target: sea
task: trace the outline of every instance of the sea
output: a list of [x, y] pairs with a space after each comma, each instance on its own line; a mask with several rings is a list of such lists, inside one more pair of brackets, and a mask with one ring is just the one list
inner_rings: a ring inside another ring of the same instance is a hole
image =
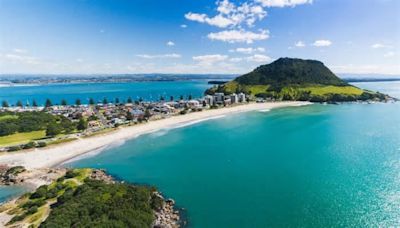
[[[400, 227], [400, 102], [394, 103], [375, 103], [371, 104], [353, 103], [334, 105], [315, 104], [307, 106], [275, 109], [271, 111], [240, 113], [172, 129], [166, 129], [117, 144], [104, 151], [64, 164], [69, 167], [90, 167], [106, 169], [109, 173], [119, 179], [131, 183], [155, 186], [167, 197], [173, 198], [182, 210], [189, 227]], [[31, 93], [32, 98], [39, 99], [53, 93], [58, 97], [65, 97], [69, 94], [72, 101], [77, 95], [72, 88], [83, 87], [96, 94], [92, 86], [108, 91], [115, 91], [112, 96], [120, 96], [118, 90], [136, 94], [133, 88], [143, 91], [143, 97], [148, 91], [154, 97], [162, 94], [166, 96], [184, 93], [196, 95], [209, 86], [205, 81], [197, 82], [155, 82], [153, 90], [151, 83], [130, 85], [118, 84], [86, 85], [53, 85], [59, 91], [49, 91], [31, 87], [27, 90], [43, 91], [44, 95]], [[400, 82], [361, 82], [354, 85], [367, 89], [375, 90], [400, 98]], [[18, 88], [14, 91], [9, 87], [9, 99], [19, 99], [10, 95], [11, 91], [22, 99], [24, 92]], [[0, 200], [17, 194], [0, 188]], [[88, 96], [85, 92], [78, 89], [80, 96]], [[0, 91], [0, 100], [4, 98], [3, 87]], [[99, 92], [98, 97], [104, 96], [106, 92]]]

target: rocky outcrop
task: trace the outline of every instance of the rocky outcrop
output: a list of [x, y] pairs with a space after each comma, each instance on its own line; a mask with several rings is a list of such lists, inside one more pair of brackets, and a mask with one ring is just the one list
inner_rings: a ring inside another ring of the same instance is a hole
[[171, 199], [169, 199], [165, 200], [161, 194], [157, 192], [155, 194], [163, 200], [163, 204], [159, 211], [155, 211], [156, 220], [155, 221], [153, 227], [156, 228], [175, 228], [180, 227], [180, 218], [179, 211], [175, 209], [175, 201]]

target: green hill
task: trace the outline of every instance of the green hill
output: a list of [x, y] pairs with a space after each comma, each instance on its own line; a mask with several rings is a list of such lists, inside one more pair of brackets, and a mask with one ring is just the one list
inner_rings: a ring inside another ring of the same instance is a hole
[[216, 92], [223, 92], [226, 94], [242, 92], [257, 97], [268, 98], [278, 100], [305, 100], [318, 102], [327, 101], [337, 101], [374, 100], [386, 100], [388, 97], [382, 94], [363, 90], [349, 84], [338, 77], [325, 66], [322, 62], [314, 60], [306, 60], [290, 58], [281, 58], [269, 64], [261, 65], [251, 72], [238, 77], [232, 81], [214, 87], [206, 91], [207, 94], [212, 94]]

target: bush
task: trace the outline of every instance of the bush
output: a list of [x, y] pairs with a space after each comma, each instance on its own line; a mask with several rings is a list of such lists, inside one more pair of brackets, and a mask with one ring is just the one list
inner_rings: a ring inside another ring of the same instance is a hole
[[65, 177], [66, 179], [73, 178], [79, 175], [79, 173], [75, 172], [73, 171], [75, 170], [68, 170], [65, 175]]
[[46, 147], [47, 145], [47, 143], [45, 142], [38, 142], [37, 147]]
[[21, 147], [19, 146], [12, 146], [8, 148], [8, 152], [12, 152], [21, 150]]
[[35, 147], [36, 145], [36, 143], [34, 142], [30, 142], [22, 146], [23, 149], [30, 149]]
[[39, 187], [30, 197], [30, 199], [35, 199], [45, 197], [47, 193], [47, 187], [49, 186], [45, 185], [43, 185]]

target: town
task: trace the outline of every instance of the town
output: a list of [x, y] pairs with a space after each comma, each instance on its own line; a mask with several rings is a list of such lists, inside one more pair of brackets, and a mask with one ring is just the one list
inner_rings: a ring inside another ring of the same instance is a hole
[[[8, 145], [0, 145], [0, 151], [16, 151], [22, 149], [29, 149], [35, 147], [43, 147], [51, 144], [70, 141], [74, 140], [80, 137], [86, 137], [113, 130], [121, 126], [139, 124], [144, 122], [167, 118], [176, 115], [183, 115], [192, 112], [197, 112], [209, 109], [216, 109], [221, 107], [238, 105], [242, 103], [246, 103], [250, 101], [249, 96], [243, 93], [235, 93], [227, 95], [223, 93], [216, 93], [212, 95], [207, 95], [201, 98], [193, 98], [190, 94], [185, 100], [183, 95], [176, 99], [172, 96], [167, 99], [164, 97], [160, 97], [159, 101], [145, 101], [141, 99], [134, 101], [129, 97], [124, 103], [118, 98], [111, 102], [105, 98], [100, 102], [90, 99], [88, 104], [82, 104], [79, 98], [72, 104], [67, 104], [67, 100], [61, 100], [60, 104], [54, 105], [48, 98], [43, 106], [39, 106], [36, 101], [32, 101], [32, 105], [28, 103], [24, 105], [19, 101], [14, 105], [10, 105], [4, 100], [0, 109], [0, 125], [3, 119], [6, 121], [11, 118], [14, 114], [30, 112], [33, 113], [46, 113], [56, 117], [62, 118], [56, 122], [68, 122], [77, 129], [64, 131], [59, 130], [55, 132], [53, 124], [45, 124], [45, 133], [44, 137], [33, 138], [26, 143], [26, 138], [20, 142], [16, 141]], [[0, 137], [11, 136], [13, 132], [0, 132]]]

